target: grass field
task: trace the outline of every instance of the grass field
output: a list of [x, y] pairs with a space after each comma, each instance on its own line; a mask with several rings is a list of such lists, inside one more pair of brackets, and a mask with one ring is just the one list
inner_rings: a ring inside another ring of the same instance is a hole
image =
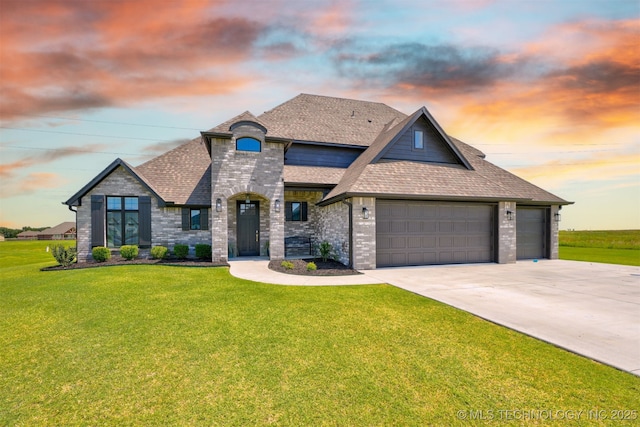
[[640, 230], [615, 230], [611, 231], [560, 231], [559, 238], [559, 255], [561, 259], [582, 261], [607, 263], [627, 265], [640, 266]]
[[[68, 271], [42, 272], [38, 268], [56, 263], [44, 250], [46, 242], [0, 242], [0, 425], [351, 425], [484, 425], [490, 415], [496, 425], [524, 423], [512, 411], [550, 411], [558, 418], [571, 411], [585, 411], [578, 419], [558, 421], [558, 425], [608, 425], [611, 421], [588, 418], [588, 411], [632, 411], [640, 409], [640, 378], [597, 363], [436, 302], [386, 285], [335, 287], [297, 287], [269, 285], [234, 279], [225, 268], [195, 268], [156, 266], [124, 266]], [[532, 424], [548, 424], [552, 421], [533, 420]]]

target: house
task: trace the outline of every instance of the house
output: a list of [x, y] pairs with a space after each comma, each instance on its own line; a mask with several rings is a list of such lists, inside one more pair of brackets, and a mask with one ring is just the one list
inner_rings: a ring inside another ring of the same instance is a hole
[[159, 244], [170, 248], [176, 244], [212, 244], [213, 262], [223, 262], [233, 256], [263, 256], [278, 260], [323, 241], [330, 242], [339, 260], [357, 269], [410, 265], [489, 262], [512, 263], [518, 259], [557, 258], [559, 209], [570, 203], [488, 162], [482, 152], [448, 135], [424, 107], [409, 115], [381, 103], [302, 94], [256, 117], [247, 111], [205, 132], [191, 141], [136, 167], [118, 158], [64, 203], [77, 212], [77, 237], [80, 262], [89, 259], [93, 246], [117, 247], [134, 243], [145, 249]]
[[17, 238], [21, 240], [37, 240], [39, 232], [38, 231], [34, 231], [28, 230], [30, 231], [24, 231], [17, 234]]
[[56, 226], [46, 229], [42, 231], [37, 234], [37, 240], [71, 240], [76, 239], [76, 224], [73, 222], [64, 222]]

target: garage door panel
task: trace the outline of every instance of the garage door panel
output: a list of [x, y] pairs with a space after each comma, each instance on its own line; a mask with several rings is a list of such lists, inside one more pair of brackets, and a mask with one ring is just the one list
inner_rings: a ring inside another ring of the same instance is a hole
[[424, 233], [434, 233], [438, 230], [438, 225], [437, 221], [433, 220], [431, 221], [422, 221], [422, 227], [421, 231]]
[[391, 254], [390, 255], [390, 259], [391, 265], [408, 265], [406, 253], [393, 253]]
[[407, 242], [408, 244], [408, 248], [413, 249], [421, 249], [422, 247], [422, 239], [418, 236], [411, 236], [413, 237], [409, 237]]
[[453, 223], [453, 232], [462, 234], [466, 233], [467, 229], [467, 223], [464, 221], [457, 221]]
[[376, 210], [377, 218], [376, 230], [377, 234], [377, 263], [379, 267], [387, 266], [484, 262], [493, 262], [493, 207], [489, 205], [457, 203], [406, 201], [378, 201]]
[[435, 248], [437, 247], [437, 240], [435, 236], [423, 236], [421, 239], [422, 244], [422, 248], [426, 249]]
[[391, 238], [391, 249], [405, 249], [407, 248], [406, 239], [407, 238], [403, 237], [396, 236]]
[[517, 259], [527, 259], [546, 258], [547, 220], [547, 212], [546, 208], [529, 208], [531, 207], [522, 208], [518, 207], [516, 211], [516, 227]]
[[378, 236], [377, 242], [376, 243], [377, 249], [378, 251], [382, 250], [386, 250], [391, 248], [391, 239], [388, 237], [384, 237]]
[[416, 253], [409, 253], [407, 254], [407, 258], [408, 264], [419, 265], [423, 263], [423, 254], [420, 252]]
[[438, 231], [441, 233], [451, 233], [453, 230], [453, 223], [450, 221], [443, 221], [438, 223]]
[[422, 229], [422, 226], [421, 221], [417, 220], [409, 220], [407, 223], [407, 231], [410, 233], [420, 233]]
[[397, 220], [393, 220], [391, 221], [390, 232], [393, 233], [405, 233], [406, 231], [406, 223], [405, 221]]

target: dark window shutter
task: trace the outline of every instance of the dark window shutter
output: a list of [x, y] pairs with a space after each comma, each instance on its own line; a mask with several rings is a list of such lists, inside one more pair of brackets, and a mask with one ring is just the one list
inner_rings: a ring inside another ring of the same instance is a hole
[[209, 222], [208, 218], [209, 210], [206, 208], [202, 208], [200, 211], [200, 229], [203, 230], [208, 230], [208, 222]]
[[301, 205], [301, 221], [307, 221], [307, 202], [302, 202]]
[[139, 247], [151, 247], [151, 198], [148, 196], [140, 196], [138, 200], [139, 204]]
[[105, 206], [105, 197], [102, 195], [91, 195], [91, 247], [105, 246], [105, 223], [106, 219]]
[[292, 219], [292, 202], [285, 202], [285, 220], [287, 221], [291, 221]]
[[189, 231], [190, 229], [190, 209], [188, 208], [182, 208], [182, 230], [185, 231]]

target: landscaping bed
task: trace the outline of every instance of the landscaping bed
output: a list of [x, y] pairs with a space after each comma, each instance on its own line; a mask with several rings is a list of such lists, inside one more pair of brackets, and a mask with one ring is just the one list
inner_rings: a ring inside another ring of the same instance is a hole
[[[297, 275], [322, 276], [336, 276], [362, 274], [361, 273], [348, 267], [341, 263], [333, 260], [322, 261], [321, 259], [316, 259], [311, 258], [307, 259], [296, 259], [286, 260], [293, 265], [293, 268], [288, 269], [282, 265], [282, 261], [270, 261], [269, 266], [270, 269], [281, 273]], [[312, 262], [316, 264], [317, 270], [308, 270], [307, 265]]]
[[49, 271], [64, 270], [79, 269], [94, 268], [107, 266], [128, 265], [151, 265], [155, 264], [160, 265], [181, 266], [188, 267], [211, 267], [228, 266], [228, 263], [215, 263], [208, 261], [197, 259], [181, 259], [170, 257], [163, 259], [138, 258], [131, 260], [127, 260], [123, 257], [114, 255], [109, 259], [103, 262], [89, 261], [78, 263], [74, 263], [67, 267], [64, 267], [60, 265], [42, 268], [41, 271]]

